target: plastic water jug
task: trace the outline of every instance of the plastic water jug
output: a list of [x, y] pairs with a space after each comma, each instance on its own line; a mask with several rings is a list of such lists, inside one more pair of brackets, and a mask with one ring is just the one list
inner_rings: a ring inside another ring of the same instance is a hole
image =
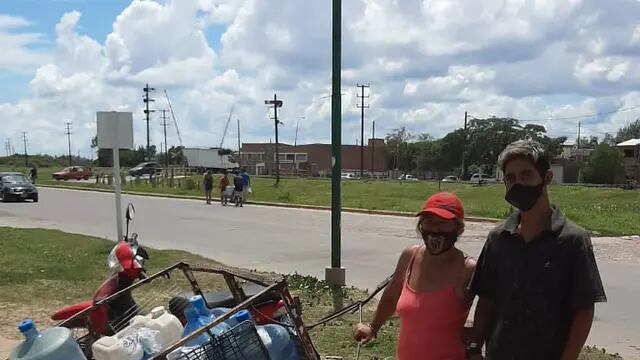
[[25, 340], [16, 346], [12, 351], [8, 360], [87, 360], [77, 343], [73, 338], [71, 330], [66, 328], [58, 327], [51, 328], [38, 332], [32, 320], [24, 320], [19, 324], [18, 328], [25, 337]]
[[[193, 306], [189, 306], [189, 307], [185, 309], [185, 316], [187, 323], [184, 328], [182, 336], [185, 337], [190, 334], [209, 323], [204, 317], [199, 316], [196, 310]], [[210, 340], [210, 336], [205, 333], [200, 335], [186, 343], [186, 346], [198, 346], [203, 344]]]
[[281, 325], [273, 324], [268, 324], [266, 325], [257, 326], [257, 331], [268, 352], [271, 359], [286, 360], [290, 360], [299, 359], [297, 352], [296, 346], [287, 329]]
[[197, 311], [200, 316], [209, 316], [214, 319], [226, 313], [231, 309], [227, 308], [221, 307], [211, 309], [207, 307], [204, 298], [200, 295], [194, 295], [190, 300], [191, 304], [195, 307]]
[[93, 358], [96, 360], [139, 360], [143, 359], [144, 353], [143, 347], [137, 340], [127, 336], [118, 336], [117, 334], [113, 336], [105, 336], [97, 340], [92, 346]]
[[[191, 307], [195, 309], [199, 316], [201, 324], [207, 325], [214, 321], [216, 317], [214, 312], [211, 312], [206, 306], [204, 300], [201, 296], [195, 296], [190, 299]], [[228, 324], [223, 322], [208, 330], [215, 335], [219, 335], [224, 332], [231, 328]]]
[[[252, 319], [249, 311], [245, 310], [241, 310], [230, 318], [237, 324], [233, 330], [238, 339], [248, 339], [252, 337], [244, 332], [253, 332], [255, 328], [255, 324]], [[243, 346], [240, 343], [241, 348], [239, 349], [244, 359], [266, 359], [265, 355], [260, 348], [253, 346]], [[234, 342], [231, 344], [223, 344], [223, 348], [234, 348], [233, 345], [237, 345], [236, 340], [225, 337], [224, 341]], [[271, 358], [274, 360], [281, 360], [276, 358]]]
[[166, 311], [165, 307], [155, 307], [148, 315], [142, 316], [138, 315], [131, 319], [130, 324], [131, 327], [143, 327], [160, 332], [159, 333], [156, 338], [162, 348], [165, 348], [173, 344], [181, 339], [184, 329], [179, 319], [175, 316]]

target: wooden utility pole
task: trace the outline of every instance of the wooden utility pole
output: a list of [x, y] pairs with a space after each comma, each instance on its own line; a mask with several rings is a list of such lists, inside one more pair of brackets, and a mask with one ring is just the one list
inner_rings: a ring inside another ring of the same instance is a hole
[[71, 144], [70, 142], [71, 128], [71, 122], [66, 122], [66, 134], [68, 138], [68, 152], [69, 166], [72, 166]]
[[375, 149], [375, 121], [373, 121], [372, 124], [372, 136], [371, 153], [371, 176], [372, 178], [375, 171], [374, 159], [375, 159], [374, 155]]
[[369, 105], [365, 105], [365, 98], [369, 98], [369, 94], [365, 96], [365, 88], [369, 88], [370, 86], [369, 84], [365, 85], [361, 85], [357, 84], [357, 86], [361, 91], [361, 95], [356, 95], [361, 99], [361, 104], [355, 106], [361, 109], [361, 122], [360, 153], [361, 157], [360, 168], [360, 177], [363, 178], [364, 164], [364, 116], [365, 108], [369, 108]]
[[168, 148], [167, 138], [167, 134], [166, 129], [168, 124], [167, 121], [168, 117], [165, 115], [168, 110], [164, 109], [160, 111], [162, 111], [162, 120], [163, 120], [161, 125], [163, 126], [164, 139], [165, 157], [164, 155], [165, 161], [165, 171], [168, 176], [169, 167]]
[[276, 181], [274, 186], [278, 186], [280, 180], [279, 151], [278, 130], [278, 126], [283, 123], [278, 120], [277, 109], [283, 105], [283, 101], [277, 99], [277, 94], [274, 93], [274, 97], [273, 100], [265, 100], [265, 104], [269, 105], [273, 105], [274, 113], [274, 118], [273, 116], [274, 121], [275, 133], [275, 143], [276, 177]]
[[146, 108], [144, 112], [146, 116], [146, 121], [147, 141], [146, 152], [147, 156], [147, 160], [151, 160], [150, 143], [150, 113], [155, 111], [153, 110], [149, 110], [149, 103], [155, 101], [155, 99], [150, 98], [148, 94], [152, 91], [155, 91], [155, 88], [151, 88], [148, 84], [143, 88], [144, 94], [144, 98], [143, 100], [145, 104]]
[[28, 167], [28, 161], [27, 144], [27, 132], [23, 132], [24, 153], [25, 161], [25, 167]]
[[465, 110], [464, 124], [463, 137], [464, 135], [463, 142], [462, 156], [461, 165], [461, 180], [465, 180], [467, 176], [466, 161], [466, 156], [467, 156], [466, 152], [468, 137], [467, 129], [468, 119], [468, 114]]

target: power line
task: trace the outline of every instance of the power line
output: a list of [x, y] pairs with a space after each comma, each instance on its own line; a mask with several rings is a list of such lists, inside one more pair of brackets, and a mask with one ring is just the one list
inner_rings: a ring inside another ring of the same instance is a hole
[[[519, 121], [524, 122], [543, 122], [559, 120], [569, 120], [587, 118], [593, 117], [597, 117], [614, 114], [616, 113], [629, 111], [637, 109], [640, 109], [640, 105], [636, 106], [622, 108], [615, 110], [590, 114], [572, 116], [564, 117], [550, 117], [546, 119], [518, 119]], [[481, 119], [480, 116], [471, 115], [470, 117], [473, 119]]]

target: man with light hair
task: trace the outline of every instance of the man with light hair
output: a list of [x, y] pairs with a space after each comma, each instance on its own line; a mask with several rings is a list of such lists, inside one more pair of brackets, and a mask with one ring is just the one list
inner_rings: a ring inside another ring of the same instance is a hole
[[560, 209], [550, 203], [548, 192], [553, 176], [547, 154], [540, 143], [527, 140], [515, 142], [507, 146], [498, 158], [498, 165], [503, 170], [506, 190], [505, 200], [518, 210], [490, 232], [480, 256], [470, 288], [479, 298], [474, 318], [474, 332], [467, 348], [467, 359], [480, 359], [482, 348], [486, 341], [486, 358], [491, 359], [515, 359], [576, 360], [588, 336], [594, 316], [594, 303], [607, 301], [597, 266], [588, 232], [564, 217]]

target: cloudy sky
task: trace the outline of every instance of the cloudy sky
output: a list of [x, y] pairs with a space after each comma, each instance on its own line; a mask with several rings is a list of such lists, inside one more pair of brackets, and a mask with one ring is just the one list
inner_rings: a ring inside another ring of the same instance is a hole
[[[17, 151], [22, 151], [22, 132], [27, 130], [30, 152], [67, 153], [64, 121], [73, 121], [72, 151], [89, 157], [91, 137], [95, 134], [95, 112], [99, 110], [134, 111], [135, 143], [146, 143], [141, 87], [147, 82], [157, 88], [155, 109], [167, 108], [162, 89], [169, 91], [185, 146], [218, 146], [230, 108], [236, 109], [224, 146], [236, 147], [236, 119], [240, 119], [243, 142], [273, 139], [273, 125], [263, 101], [276, 93], [283, 99], [281, 141], [292, 143], [298, 118], [300, 126], [298, 142], [328, 142], [330, 138], [331, 0], [169, 0], [147, 1], [97, 0], [0, 0], [0, 140], [9, 138]], [[545, 125], [551, 135], [575, 137], [579, 120], [585, 135], [603, 136], [640, 116], [640, 0], [345, 0], [343, 6], [343, 142], [353, 144], [358, 140], [360, 125], [356, 83], [371, 83], [370, 107], [367, 111], [366, 136], [371, 136], [371, 121], [375, 119], [377, 137], [399, 126], [438, 137], [462, 125], [465, 110], [474, 116], [511, 116]], [[156, 112], [151, 122], [153, 144], [162, 142], [160, 120]], [[170, 146], [179, 143], [173, 126], [168, 131]]]

